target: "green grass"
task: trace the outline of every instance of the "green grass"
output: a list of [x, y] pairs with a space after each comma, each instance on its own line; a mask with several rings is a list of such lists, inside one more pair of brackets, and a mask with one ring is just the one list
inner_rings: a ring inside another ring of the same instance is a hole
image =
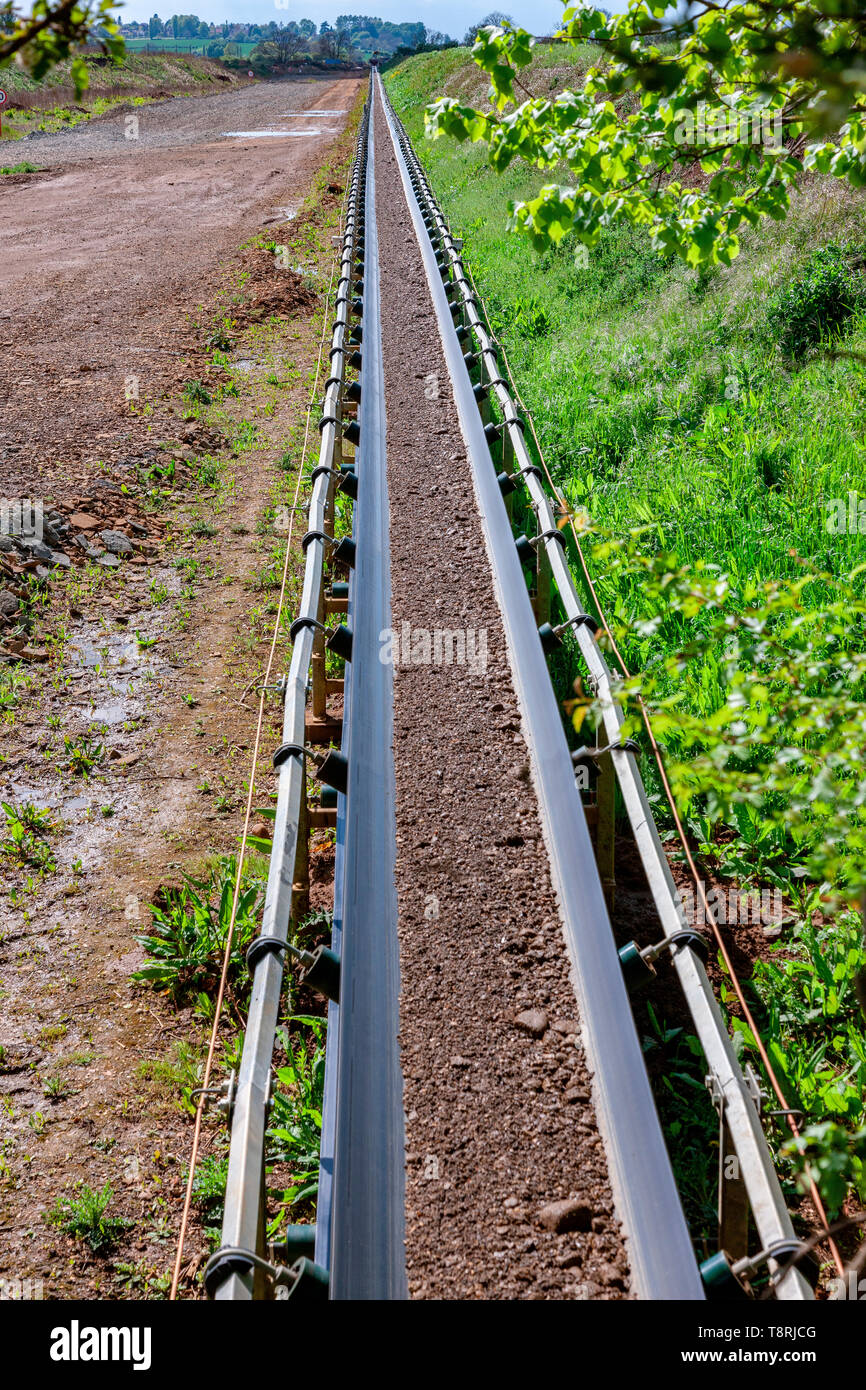
[[4, 166], [0, 167], [0, 176], [14, 175], [16, 174], [37, 172], [41, 171], [43, 166], [38, 166], [27, 161], [23, 161], [17, 164]]
[[194, 1115], [196, 1106], [193, 1094], [200, 1081], [203, 1068], [203, 1059], [196, 1047], [183, 1039], [174, 1043], [171, 1053], [161, 1057], [142, 1060], [136, 1070], [136, 1079], [146, 1086], [152, 1100], [163, 1109], [176, 1107], [186, 1114]]
[[[163, 42], [158, 53], [141, 52], [148, 40], [125, 40], [126, 55], [119, 63], [107, 63], [98, 55], [84, 55], [91, 83], [89, 91], [97, 91], [106, 86], [135, 86], [149, 83], [161, 85], [183, 73], [194, 80], [204, 74], [206, 81], [215, 81], [216, 68], [189, 61], [191, 55], [187, 52], [174, 52], [174, 40]], [[43, 77], [36, 80], [23, 68], [8, 66], [3, 69], [2, 85], [6, 91], [23, 93], [71, 87], [71, 59], [65, 59], [51, 67]], [[182, 42], [202, 43], [194, 40]]]
[[[75, 127], [96, 117], [107, 113], [119, 106], [140, 106], [155, 99], [145, 95], [126, 94], [110, 96], [93, 95], [87, 98], [87, 105], [58, 105], [47, 108], [9, 108], [4, 129], [4, 138], [12, 140], [20, 139], [31, 133], [51, 134]], [[41, 167], [24, 162], [20, 165], [13, 166], [0, 170], [0, 174], [22, 172], [38, 172]]]

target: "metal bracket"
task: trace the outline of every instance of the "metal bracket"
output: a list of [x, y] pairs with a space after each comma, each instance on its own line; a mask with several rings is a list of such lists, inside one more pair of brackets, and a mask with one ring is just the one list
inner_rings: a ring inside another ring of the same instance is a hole
[[752, 1257], [745, 1257], [735, 1262], [732, 1266], [732, 1273], [738, 1277], [755, 1273], [772, 1259], [780, 1263], [789, 1261], [791, 1257], [800, 1253], [807, 1253], [803, 1244], [799, 1239], [792, 1237], [778, 1240]]
[[204, 1088], [196, 1088], [190, 1093], [191, 1097], [198, 1096], [206, 1097], [205, 1109], [210, 1101], [214, 1101], [214, 1108], [223, 1112], [229, 1125], [231, 1124], [237, 1090], [237, 1075], [234, 1068], [225, 1080], [217, 1085]]
[[748, 1090], [754, 1102], [759, 1115], [762, 1115], [763, 1103], [765, 1098], [760, 1081], [751, 1063], [746, 1063], [744, 1070], [744, 1076]]
[[283, 743], [274, 752], [272, 761], [274, 770], [276, 770], [291, 757], [295, 756], [303, 759], [304, 756], [315, 756], [313, 750], [302, 744], [290, 743]]
[[301, 538], [301, 547], [304, 554], [308, 546], [313, 540], [319, 540], [324, 543], [332, 545], [336, 544], [334, 537], [320, 530], [310, 530]]
[[550, 539], [555, 540], [564, 551], [566, 544], [564, 534], [557, 528], [551, 528], [538, 533], [532, 538], [530, 538], [530, 543], [536, 550], [545, 542]]
[[[576, 764], [585, 762], [588, 758], [596, 763], [606, 754], [616, 751], [630, 752], [636, 755], [640, 752], [640, 746], [635, 740], [630, 739], [618, 740], [604, 747], [599, 747], [583, 745], [572, 753], [572, 762]], [[561, 629], [553, 629], [558, 632]]]
[[[552, 629], [557, 637], [571, 627], [575, 627], [586, 626], [594, 633], [598, 631], [598, 625], [594, 618], [590, 615], [585, 613], [580, 613], [566, 620]], [[599, 750], [599, 752], [606, 752], [619, 745], [611, 744], [608, 748]], [[564, 541], [560, 542], [564, 545]]]
[[253, 1252], [240, 1247], [226, 1246], [215, 1251], [208, 1260], [204, 1272], [204, 1283], [208, 1295], [213, 1298], [216, 1288], [231, 1274], [248, 1272], [253, 1269], [259, 1269], [269, 1277], [275, 1285], [290, 1283], [290, 1270], [284, 1266], [273, 1264]]
[[668, 948], [672, 948], [681, 943], [689, 944], [706, 962], [708, 952], [708, 944], [703, 936], [698, 932], [689, 928], [683, 928], [669, 934], [658, 942], [640, 951], [641, 958], [648, 963], [656, 960]]
[[265, 684], [254, 687], [254, 693], [278, 692], [284, 695], [288, 681], [287, 675], [281, 675], [275, 683], [269, 684]]
[[724, 1094], [721, 1085], [715, 1073], [708, 1073], [705, 1077], [705, 1085], [710, 1095], [711, 1100], [716, 1111], [720, 1116], [725, 1103]]
[[295, 946], [291, 943], [271, 936], [261, 935], [250, 942], [246, 952], [246, 960], [248, 971], [252, 973], [261, 959], [270, 954], [277, 954], [284, 951], [303, 964], [308, 965], [312, 963], [313, 957], [311, 953]]

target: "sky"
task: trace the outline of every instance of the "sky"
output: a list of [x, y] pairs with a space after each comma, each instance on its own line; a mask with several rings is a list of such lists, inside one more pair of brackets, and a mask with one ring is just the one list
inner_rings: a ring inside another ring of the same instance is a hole
[[[276, 0], [176, 0], [171, 6], [160, 0], [129, 0], [119, 11], [121, 21], [146, 20], [156, 12], [165, 21], [174, 13], [194, 13], [207, 22], [267, 22], [274, 18], [279, 24], [307, 17], [319, 24], [324, 20], [332, 23], [339, 14], [368, 14], [396, 22], [422, 21], [429, 27], [462, 39], [469, 25], [481, 19], [494, 8], [500, 9], [516, 22], [536, 34], [551, 33], [558, 27], [562, 11], [560, 0], [519, 0], [515, 3], [498, 3], [494, 0], [477, 4], [461, 0], [375, 0], [370, 5], [356, 0], [339, 0], [335, 3], [301, 0], [288, 0], [288, 5], [277, 5]], [[624, 8], [620, 2], [607, 8]]]

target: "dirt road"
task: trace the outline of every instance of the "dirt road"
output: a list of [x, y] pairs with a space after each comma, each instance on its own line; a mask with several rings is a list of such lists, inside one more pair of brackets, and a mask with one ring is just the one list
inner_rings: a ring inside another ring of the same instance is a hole
[[[199, 877], [230, 872], [249, 781], [255, 711], [243, 697], [261, 677], [275, 611], [272, 592], [286, 539], [273, 508], [292, 499], [327, 299], [359, 78], [291, 82], [137, 108], [139, 140], [126, 140], [123, 112], [74, 133], [16, 144], [15, 157], [43, 163], [47, 171], [0, 186], [0, 495], [43, 501], [49, 558], [0, 532], [0, 1196], [0, 1279], [21, 1280], [41, 1298], [164, 1296], [189, 1150], [189, 1115], [178, 1101], [200, 1082], [204, 1016], [189, 997], [180, 1004], [131, 982], [144, 954], [134, 938], [149, 927], [148, 905], [185, 870]], [[207, 1247], [201, 1229], [216, 1212], [207, 1202], [194, 1212], [185, 1293]], [[319, 133], [233, 140], [222, 131], [278, 127]], [[293, 269], [278, 265], [271, 247], [242, 248], [259, 232], [290, 249]], [[16, 849], [10, 838], [22, 815], [43, 829]], [[256, 773], [257, 807], [268, 801], [268, 757]], [[222, 1141], [224, 1126], [208, 1122], [205, 1150]], [[293, 108], [337, 112], [328, 118], [282, 115]], [[278, 742], [276, 705], [266, 721], [265, 740]], [[100, 1246], [98, 1205], [105, 1200], [108, 1239]]]
[[[174, 379], [175, 354], [187, 348], [187, 317], [209, 297], [222, 259], [265, 223], [276, 233], [299, 208], [327, 149], [344, 126], [360, 81], [351, 77], [336, 81], [291, 79], [204, 98], [183, 98], [128, 109], [59, 135], [32, 137], [9, 146], [8, 160], [41, 163], [47, 172], [0, 185], [0, 327], [6, 347], [0, 355], [0, 488], [6, 495], [51, 489], [68, 476], [79, 459], [95, 465], [125, 451], [116, 417], [129, 413], [125, 403], [132, 378], [141, 397], [154, 398]], [[282, 135], [238, 139], [224, 132], [280, 130]], [[335, 112], [325, 117], [285, 114], [309, 110]]]

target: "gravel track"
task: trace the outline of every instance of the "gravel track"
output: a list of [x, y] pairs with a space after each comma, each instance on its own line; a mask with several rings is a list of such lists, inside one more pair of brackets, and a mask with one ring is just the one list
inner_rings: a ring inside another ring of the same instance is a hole
[[[14, 146], [26, 159], [50, 161], [53, 166], [108, 158], [136, 158], [144, 152], [183, 145], [194, 146], [222, 139], [226, 131], [237, 129], [252, 131], [285, 127], [289, 131], [294, 122], [284, 119], [287, 112], [346, 108], [345, 100], [329, 100], [320, 107], [318, 97], [333, 96], [334, 76], [324, 75], [314, 78], [291, 79], [246, 86], [201, 96], [185, 96], [133, 106], [125, 103], [105, 115], [53, 134], [32, 133]], [[296, 118], [293, 126], [332, 135], [344, 122], [340, 117]], [[133, 113], [137, 118], [137, 138], [129, 138], [127, 117]], [[300, 139], [294, 136], [285, 141], [266, 141], [284, 147], [288, 143], [308, 144], [312, 136]]]
[[377, 210], [381, 263], [394, 628], [485, 630], [488, 664], [399, 664], [395, 671], [395, 743], [398, 893], [401, 964], [401, 1044], [407, 1135], [407, 1265], [412, 1298], [620, 1299], [628, 1296], [628, 1266], [590, 1097], [591, 1078], [582, 1050], [570, 966], [543, 843], [538, 809], [471, 477], [428, 288], [381, 105], [375, 111]]
[[[62, 487], [78, 486], [84, 474], [134, 454], [137, 442], [148, 423], [156, 440], [172, 432], [158, 414], [132, 418], [127, 393], [131, 383], [142, 401], [159, 413], [162, 400], [184, 381], [201, 376], [203, 335], [195, 330], [216, 315], [216, 296], [226, 284], [221, 310], [229, 317], [237, 313], [238, 245], [261, 229], [276, 240], [298, 211], [337, 136], [326, 132], [315, 117], [283, 117], [291, 108], [352, 110], [360, 78], [291, 81], [251, 86], [206, 98], [181, 98], [138, 109], [138, 140], [125, 140], [123, 114], [81, 126], [68, 134], [28, 139], [15, 145], [34, 162], [51, 163], [47, 171], [8, 188], [0, 184], [0, 330], [6, 347], [0, 359], [0, 494], [55, 497]], [[225, 129], [306, 128], [323, 132], [305, 138], [223, 139]], [[328, 119], [327, 130], [344, 129], [349, 117], [342, 115]]]

